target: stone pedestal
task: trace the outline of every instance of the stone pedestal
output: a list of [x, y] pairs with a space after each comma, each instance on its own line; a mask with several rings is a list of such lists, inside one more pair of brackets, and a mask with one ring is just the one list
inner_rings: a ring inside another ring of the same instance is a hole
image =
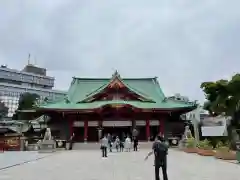
[[37, 152], [42, 153], [52, 153], [56, 151], [56, 142], [53, 140], [43, 140], [39, 145], [39, 151]]
[[180, 140], [178, 145], [179, 145], [180, 150], [181, 149], [185, 148], [187, 143], [187, 139], [185, 138], [181, 140]]

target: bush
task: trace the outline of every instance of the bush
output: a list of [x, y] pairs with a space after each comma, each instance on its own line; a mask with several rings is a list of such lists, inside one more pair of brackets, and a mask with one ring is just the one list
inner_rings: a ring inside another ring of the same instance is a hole
[[224, 143], [221, 141], [219, 141], [216, 146], [216, 150], [223, 152], [229, 152], [230, 150], [230, 143], [228, 142]]
[[192, 138], [187, 139], [186, 143], [186, 147], [189, 148], [195, 148], [195, 140], [192, 136]]
[[221, 141], [219, 141], [216, 145], [216, 149], [218, 149], [224, 146], [224, 143]]
[[197, 146], [199, 149], [210, 150], [214, 149], [213, 148], [213, 147], [210, 142], [210, 140], [209, 142], [206, 138], [205, 140], [199, 142]]

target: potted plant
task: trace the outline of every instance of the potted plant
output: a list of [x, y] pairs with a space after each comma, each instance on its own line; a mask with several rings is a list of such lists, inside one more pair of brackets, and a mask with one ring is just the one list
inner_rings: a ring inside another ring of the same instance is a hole
[[193, 138], [188, 138], [186, 141], [186, 142], [185, 146], [183, 150], [185, 151], [183, 152], [192, 153], [196, 153], [197, 151], [195, 141], [196, 140], [192, 137]]
[[226, 144], [225, 144], [220, 141], [217, 145], [215, 154], [214, 156], [219, 159], [228, 160], [236, 160], [236, 153], [229, 148], [230, 147], [228, 143]]
[[197, 152], [199, 155], [206, 156], [214, 156], [213, 146], [211, 145], [210, 140], [209, 142], [206, 138], [205, 140], [199, 142], [198, 146], [197, 144], [198, 149]]

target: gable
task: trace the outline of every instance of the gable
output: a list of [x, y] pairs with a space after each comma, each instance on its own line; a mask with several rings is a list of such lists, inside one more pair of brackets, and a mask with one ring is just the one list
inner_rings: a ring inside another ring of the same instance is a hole
[[123, 84], [122, 80], [121, 82], [118, 78], [116, 78], [112, 80], [113, 81], [109, 83], [108, 88], [114, 89], [118, 88], [122, 88], [127, 87]]
[[123, 89], [127, 90], [128, 94], [131, 94], [135, 96], [134, 100], [136, 100], [148, 102], [154, 102], [154, 100], [141, 93], [139, 92], [141, 91], [137, 91], [124, 82], [121, 78], [117, 71], [116, 71], [112, 77], [112, 78], [108, 83], [95, 91], [94, 91], [87, 95], [87, 97], [83, 100], [80, 102], [92, 102], [97, 99], [98, 96], [104, 94], [102, 93], [107, 93], [112, 90], [113, 91], [116, 93], [119, 92], [120, 88], [121, 90]]
[[69, 100], [73, 103], [75, 103], [80, 102], [89, 97], [94, 95], [94, 94], [99, 92], [108, 86], [108, 85], [113, 88], [114, 87], [119, 86], [117, 87], [121, 87], [124, 85], [128, 86], [133, 90], [139, 94], [148, 98], [151, 99], [156, 102], [160, 102], [164, 100], [165, 96], [161, 89], [157, 80], [157, 78], [122, 78], [120, 82], [118, 78], [114, 79], [106, 78], [79, 78], [73, 77], [73, 79], [70, 87], [67, 94]]

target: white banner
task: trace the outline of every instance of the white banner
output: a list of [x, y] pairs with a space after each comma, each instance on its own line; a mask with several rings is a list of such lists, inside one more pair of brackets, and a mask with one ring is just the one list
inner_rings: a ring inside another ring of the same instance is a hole
[[144, 120], [136, 120], [136, 126], [145, 126], [146, 125], [146, 121]]
[[88, 126], [91, 127], [97, 127], [98, 125], [98, 121], [88, 121]]
[[150, 120], [150, 126], [159, 126], [160, 125], [159, 120]]
[[132, 126], [132, 122], [130, 121], [103, 121], [103, 126], [108, 127], [120, 127], [123, 126], [121, 127], [126, 126]]
[[73, 126], [76, 127], [84, 127], [84, 122], [82, 121], [74, 121]]

